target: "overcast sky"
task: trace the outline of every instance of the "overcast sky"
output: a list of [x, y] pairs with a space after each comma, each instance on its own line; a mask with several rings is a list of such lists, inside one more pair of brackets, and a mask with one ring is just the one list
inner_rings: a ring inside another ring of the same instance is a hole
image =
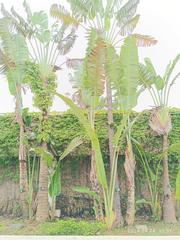
[[[158, 45], [148, 48], [140, 48], [139, 51], [140, 60], [143, 61], [144, 57], [150, 57], [154, 64], [158, 73], [160, 74], [164, 73], [165, 68], [171, 59], [173, 59], [180, 51], [180, 16], [179, 12], [180, 8], [180, 0], [141, 0], [138, 9], [138, 13], [141, 15], [139, 24], [135, 32], [150, 35], [156, 38], [158, 41]], [[0, 113], [10, 112], [14, 112], [14, 104], [13, 97], [9, 93], [8, 87], [5, 79], [0, 76]], [[33, 11], [42, 10], [49, 12], [50, 6], [54, 3], [59, 3], [62, 5], [66, 6], [66, 1], [62, 0], [56, 0], [52, 1], [48, 0], [28, 0]], [[58, 91], [64, 93], [71, 92], [71, 86], [68, 82], [68, 70], [66, 69], [58, 73]], [[73, 48], [68, 57], [84, 57], [85, 43], [82, 32], [78, 38]], [[180, 107], [180, 79], [178, 79], [172, 90], [170, 98], [170, 106], [175, 107]], [[140, 110], [148, 108], [154, 105], [148, 93], [144, 92], [139, 99], [139, 103], [135, 110]], [[0, 0], [8, 8], [13, 6], [22, 13], [22, 0]], [[23, 98], [23, 103], [24, 107], [29, 107], [31, 111], [37, 110], [32, 105], [32, 94], [28, 91]], [[53, 108], [51, 109], [58, 111], [62, 111], [66, 110], [66, 106], [60, 100], [55, 98]], [[180, 70], [180, 64], [176, 67], [176, 72]], [[63, 58], [58, 61], [63, 61]]]

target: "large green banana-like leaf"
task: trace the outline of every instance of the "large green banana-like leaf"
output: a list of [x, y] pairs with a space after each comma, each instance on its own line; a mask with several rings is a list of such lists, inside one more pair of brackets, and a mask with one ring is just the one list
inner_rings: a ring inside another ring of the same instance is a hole
[[77, 147], [81, 144], [83, 143], [82, 139], [81, 137], [77, 137], [73, 139], [67, 147], [60, 157], [59, 161], [56, 166], [52, 175], [50, 178], [49, 189], [48, 187], [49, 195], [52, 197], [56, 197], [59, 193], [60, 195], [61, 189], [60, 172], [61, 160], [62, 160], [68, 155]]
[[146, 65], [140, 63], [139, 66], [139, 80], [140, 84], [141, 84], [146, 88], [151, 88], [151, 85], [155, 84], [154, 83], [154, 75], [150, 72], [148, 70]]
[[174, 69], [178, 62], [179, 62], [180, 58], [180, 54], [178, 54], [174, 59], [173, 61], [169, 63], [167, 67], [163, 78], [165, 81], [166, 82], [168, 83]]
[[71, 99], [62, 95], [63, 94], [56, 93], [57, 96], [61, 99], [70, 107], [74, 114], [79, 120], [85, 129], [88, 136], [91, 141], [92, 147], [95, 153], [95, 157], [97, 173], [98, 180], [104, 189], [107, 189], [108, 186], [107, 183], [106, 175], [104, 165], [99, 142], [97, 135], [95, 131], [91, 126], [91, 125], [88, 120], [88, 119], [83, 110], [76, 106]]
[[87, 17], [90, 19], [94, 19], [96, 17], [97, 13], [103, 14], [104, 12], [104, 10], [102, 0], [66, 0], [70, 3], [72, 10], [73, 14], [74, 14], [81, 17], [85, 21]]
[[135, 15], [137, 8], [138, 5], [140, 1], [138, 0], [129, 0], [117, 13], [117, 14], [116, 18], [120, 27], [121, 27], [128, 23], [133, 16]]
[[81, 96], [83, 103], [87, 106], [91, 106], [93, 100], [94, 107], [97, 107], [96, 106], [99, 101], [99, 97], [103, 94], [104, 88], [104, 68], [103, 63], [104, 65], [105, 44], [102, 38], [98, 35], [96, 30], [92, 29], [89, 34], [88, 39], [88, 44], [86, 52], [86, 56], [83, 63], [83, 60], [79, 60], [71, 61], [69, 62], [70, 67], [75, 67], [75, 71], [73, 76], [71, 76], [71, 81], [73, 84], [73, 88], [77, 89], [76, 90], [76, 95]]
[[23, 69], [25, 62], [29, 59], [28, 50], [25, 39], [24, 38], [21, 34], [13, 34], [10, 32], [9, 23], [10, 23], [8, 19], [4, 18], [5, 19], [1, 19], [0, 24], [1, 41], [2, 47], [1, 53], [2, 69], [4, 74], [7, 74], [8, 83], [10, 92], [13, 96], [17, 94], [17, 85], [20, 85], [22, 82], [24, 77], [24, 73]]
[[129, 35], [133, 32], [137, 25], [139, 21], [140, 15], [137, 15], [131, 19], [123, 26], [122, 25], [121, 31], [121, 35], [124, 36]]
[[29, 58], [29, 54], [25, 39], [24, 38], [22, 35], [18, 34], [16, 34], [12, 39], [8, 39], [12, 41], [7, 42], [7, 50], [8, 54], [12, 60], [14, 62], [16, 66], [20, 66], [24, 64]]
[[117, 54], [113, 46], [108, 46], [106, 50], [106, 59], [105, 64], [106, 74], [112, 85], [114, 89], [116, 100], [121, 110], [129, 110], [133, 108], [136, 104], [137, 103], [138, 91], [137, 91], [139, 79], [139, 71], [138, 56], [138, 52], [136, 44], [136, 39], [133, 37], [128, 37], [125, 41], [123, 47], [122, 45], [120, 57]]
[[24, 74], [23, 70], [16, 68], [14, 69], [8, 69], [6, 73], [7, 77], [9, 90], [12, 95], [16, 95], [18, 91], [17, 88], [18, 85], [22, 83], [24, 75]]
[[119, 83], [119, 79], [123, 77], [122, 76], [123, 72], [122, 67], [119, 62], [119, 57], [115, 50], [115, 48], [111, 45], [107, 45], [106, 52], [105, 58], [106, 56], [105, 64], [105, 68], [106, 76], [108, 80], [114, 87], [116, 91], [116, 95], [119, 95], [120, 93], [119, 88], [116, 88], [116, 85], [117, 87]]
[[77, 147], [83, 143], [82, 137], [77, 137], [73, 139], [67, 147], [63, 153], [60, 157], [60, 160], [62, 160], [68, 155]]
[[98, 97], [102, 95], [104, 91], [104, 70], [103, 66], [104, 60], [104, 42], [101, 40], [103, 39], [99, 39], [98, 38], [97, 43], [90, 55], [86, 57], [84, 64], [84, 72], [83, 74], [84, 88], [89, 91], [90, 95], [96, 97]]
[[125, 41], [123, 47], [122, 45], [120, 56], [120, 60], [119, 64], [121, 64], [122, 68], [123, 74], [121, 78], [119, 78], [119, 82], [116, 85], [116, 89], [118, 89], [118, 95], [119, 93], [121, 94], [117, 96], [119, 100], [120, 104], [122, 110], [129, 110], [136, 106], [137, 102], [138, 93], [137, 90], [139, 78], [138, 52], [136, 44], [136, 41], [134, 37], [127, 37]]
[[149, 77], [150, 75], [149, 81], [150, 79], [149, 83], [152, 83], [149, 85], [155, 84], [157, 90], [162, 90], [164, 88], [165, 84], [163, 77], [162, 79], [161, 76], [157, 75], [156, 71], [154, 67], [150, 58], [146, 58], [144, 59], [146, 66], [145, 65], [146, 70], [145, 71], [148, 75]]
[[38, 12], [34, 12], [30, 19], [32, 24], [34, 25], [32, 26], [36, 26], [42, 30], [47, 29], [48, 29], [48, 17], [46, 13], [42, 11]]
[[61, 182], [60, 177], [61, 179], [60, 168], [60, 164], [58, 164], [53, 174], [50, 178], [50, 184], [49, 182], [48, 192], [51, 197], [55, 197], [59, 195], [61, 192]]
[[70, 5], [72, 10], [73, 15], [77, 15], [83, 18], [86, 18], [88, 15], [88, 10], [89, 12], [88, 6], [87, 4], [88, 0], [67, 0], [67, 3], [68, 1]]
[[150, 58], [145, 58], [144, 60], [146, 65], [147, 71], [150, 72], [151, 76], [155, 78], [156, 78], [157, 74], [156, 75], [156, 71]]

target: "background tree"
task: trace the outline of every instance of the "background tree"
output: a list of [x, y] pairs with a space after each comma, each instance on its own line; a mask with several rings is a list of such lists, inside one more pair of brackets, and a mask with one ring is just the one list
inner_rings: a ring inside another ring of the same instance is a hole
[[12, 8], [10, 13], [2, 6], [2, 14], [11, 21], [11, 25], [26, 39], [28, 46], [29, 54], [33, 63], [34, 64], [27, 64], [26, 73], [27, 74], [26, 79], [34, 95], [34, 104], [41, 111], [39, 135], [38, 137], [42, 148], [40, 164], [39, 182], [38, 203], [36, 215], [36, 219], [39, 221], [47, 220], [49, 216], [48, 193], [48, 166], [45, 160], [45, 156], [47, 156], [48, 148], [48, 144], [50, 140], [51, 127], [48, 118], [50, 108], [53, 102], [54, 92], [56, 88], [56, 77], [54, 72], [59, 69], [56, 65], [56, 61], [60, 55], [65, 55], [71, 48], [75, 40], [74, 27], [67, 33], [67, 26], [55, 23], [49, 28], [48, 18], [47, 14], [42, 11], [32, 13], [28, 4], [24, 1], [23, 5], [26, 13], [26, 19], [24, 19]]
[[26, 150], [25, 141], [25, 128], [23, 120], [22, 111], [22, 94], [23, 78], [25, 74], [24, 66], [25, 68], [25, 62], [29, 59], [28, 54], [28, 49], [24, 37], [11, 29], [9, 19], [5, 18], [0, 18], [0, 37], [1, 41], [0, 50], [0, 73], [5, 75], [7, 79], [10, 93], [14, 96], [15, 100], [15, 112], [16, 120], [18, 124], [20, 129], [19, 140], [19, 170], [20, 176], [19, 178], [20, 196], [22, 203], [23, 210], [23, 214], [26, 218], [28, 213], [27, 208], [27, 195], [28, 191], [27, 168]]
[[168, 162], [168, 135], [172, 128], [171, 117], [169, 111], [168, 103], [172, 86], [180, 75], [179, 73], [172, 77], [173, 72], [180, 58], [179, 53], [174, 60], [168, 64], [166, 68], [165, 73], [162, 77], [156, 73], [155, 69], [150, 59], [148, 58], [145, 59], [145, 64], [140, 64], [140, 80], [142, 85], [147, 88], [153, 100], [155, 108], [152, 111], [149, 122], [150, 127], [159, 135], [162, 135], [163, 144], [163, 218], [165, 222], [173, 223], [176, 222], [175, 211], [174, 203], [173, 202], [171, 190], [169, 177]]

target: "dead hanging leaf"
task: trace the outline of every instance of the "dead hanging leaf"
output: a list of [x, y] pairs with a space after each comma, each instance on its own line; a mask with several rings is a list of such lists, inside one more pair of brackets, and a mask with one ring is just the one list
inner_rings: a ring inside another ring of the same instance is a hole
[[159, 135], [163, 135], [168, 134], [171, 130], [172, 128], [171, 117], [167, 108], [156, 108], [152, 111], [149, 122], [149, 126]]
[[82, 64], [84, 59], [81, 59], [75, 58], [73, 59], [67, 59], [66, 64], [67, 67], [72, 69], [76, 69]]
[[157, 44], [157, 40], [154, 38], [150, 36], [146, 35], [137, 34], [133, 34], [131, 35], [135, 37], [136, 41], [138, 47], [148, 47], [153, 46]]

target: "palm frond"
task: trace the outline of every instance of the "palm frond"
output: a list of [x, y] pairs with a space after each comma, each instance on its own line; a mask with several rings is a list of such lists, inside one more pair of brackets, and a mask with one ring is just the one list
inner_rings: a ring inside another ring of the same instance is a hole
[[58, 19], [64, 23], [66, 25], [72, 25], [77, 27], [80, 23], [80, 19], [77, 18], [72, 16], [63, 6], [55, 4], [54, 3], [51, 7], [50, 12], [51, 16], [52, 16], [57, 19]]

